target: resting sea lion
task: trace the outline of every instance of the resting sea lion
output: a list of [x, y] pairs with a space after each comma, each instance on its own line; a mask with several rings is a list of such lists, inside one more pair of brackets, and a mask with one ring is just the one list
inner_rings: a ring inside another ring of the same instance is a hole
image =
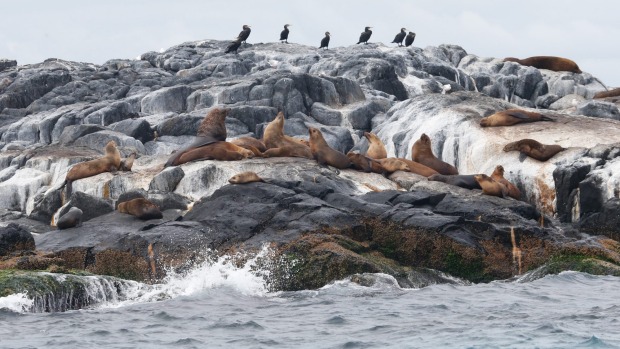
[[602, 91], [597, 93], [592, 97], [595, 99], [611, 97], [615, 97], [620, 96], [620, 88], [616, 88], [608, 91]]
[[119, 169], [121, 161], [120, 153], [118, 150], [114, 141], [109, 141], [105, 147], [105, 156], [92, 160], [79, 163], [75, 165], [67, 172], [63, 186], [66, 186], [66, 196], [67, 198], [71, 196], [72, 188], [72, 182], [76, 180], [93, 176], [106, 172], [114, 172]]
[[503, 149], [505, 152], [517, 150], [522, 153], [530, 157], [543, 162], [549, 159], [558, 153], [567, 149], [557, 145], [548, 145], [542, 144], [532, 139], [523, 139], [518, 141], [507, 144]]
[[524, 59], [520, 59], [512, 57], [505, 58], [504, 61], [509, 61], [518, 63], [525, 66], [531, 66], [540, 69], [545, 69], [555, 71], [566, 71], [576, 73], [582, 73], [577, 64], [572, 60], [560, 57], [548, 56], [535, 56]]
[[59, 230], [66, 229], [74, 227], [78, 227], [82, 225], [82, 221], [83, 211], [76, 207], [71, 207], [68, 212], [67, 212], [60, 217], [56, 223], [57, 229]]
[[220, 141], [225, 141], [227, 136], [225, 123], [225, 119], [230, 110], [227, 108], [215, 108], [210, 110], [202, 121], [197, 132], [197, 138], [189, 145], [173, 153], [164, 166], [165, 167], [173, 165], [182, 154], [190, 150]]
[[504, 169], [502, 165], [497, 165], [491, 176], [492, 179], [501, 184], [506, 188], [506, 194], [511, 197], [519, 201], [521, 197], [521, 191], [513, 184], [504, 178]]
[[265, 145], [261, 140], [251, 137], [241, 137], [230, 141], [232, 143], [241, 147], [251, 146], [261, 152], [261, 153], [267, 150], [267, 149]]
[[467, 189], [482, 189], [473, 175], [449, 175], [435, 174], [428, 177], [428, 181], [437, 181], [446, 183], [452, 185]]
[[271, 148], [262, 153], [263, 157], [267, 158], [272, 157], [295, 157], [312, 158], [312, 154], [309, 148], [306, 148], [293, 145], [286, 145], [281, 147], [275, 148]]
[[196, 148], [185, 152], [179, 157], [175, 161], [172, 165], [179, 165], [196, 160], [211, 160], [230, 161], [241, 160], [241, 159], [254, 157], [254, 153], [251, 151], [228, 142], [216, 142], [211, 144]]
[[483, 194], [493, 196], [503, 197], [506, 196], [506, 188], [500, 183], [494, 180], [490, 177], [484, 174], [478, 174], [473, 176], [474, 177], [482, 189]]
[[426, 177], [440, 173], [435, 170], [429, 167], [418, 162], [407, 159], [401, 158], [396, 158], [399, 160], [404, 162], [408, 165], [409, 169], [409, 172], [417, 174]]
[[346, 155], [329, 147], [320, 130], [311, 127], [309, 128], [310, 142], [310, 149], [316, 161], [321, 165], [330, 165], [339, 169], [344, 169], [351, 166], [351, 162]]
[[264, 182], [264, 180], [258, 176], [255, 172], [247, 171], [248, 172], [243, 172], [236, 175], [235, 175], [228, 180], [230, 184], [244, 184], [254, 182]]
[[368, 151], [367, 149], [366, 156], [375, 159], [383, 159], [387, 157], [387, 152], [385, 147], [383, 143], [380, 138], [378, 138], [375, 134], [368, 132], [364, 132], [364, 137], [368, 140], [369, 144]]
[[447, 163], [436, 158], [432, 152], [431, 144], [431, 140], [427, 135], [423, 133], [420, 138], [420, 139], [416, 141], [412, 147], [412, 160], [428, 167], [436, 171], [441, 174], [448, 175], [454, 175], [458, 174], [458, 170], [453, 166]]
[[144, 198], [136, 198], [131, 200], [119, 203], [117, 210], [122, 213], [130, 214], [142, 220], [159, 219], [164, 218], [161, 212], [157, 206], [148, 200]]
[[290, 152], [298, 155], [285, 155], [288, 156], [305, 157], [311, 159], [313, 158], [309, 146], [305, 145], [305, 141], [284, 135], [283, 131], [284, 123], [284, 114], [280, 111], [274, 120], [269, 123], [265, 128], [263, 136], [263, 142], [267, 149], [276, 148], [298, 148]]
[[403, 171], [410, 172], [410, 169], [406, 162], [399, 160], [401, 159], [393, 158], [387, 158], [383, 159], [375, 159], [376, 161], [380, 163], [387, 173], [392, 173], [398, 171]]
[[508, 109], [508, 110], [497, 112], [487, 117], [482, 118], [480, 121], [480, 126], [485, 127], [510, 126], [521, 123], [528, 123], [540, 121], [555, 121], [555, 119], [549, 117], [544, 114], [517, 109]]
[[131, 171], [133, 164], [137, 154], [135, 153], [137, 152], [133, 152], [130, 156], [126, 158], [121, 160], [119, 167], [119, 170], [122, 171]]
[[380, 174], [384, 174], [386, 172], [379, 162], [375, 160], [361, 154], [357, 153], [350, 152], [345, 155], [351, 160], [352, 168], [357, 170], [369, 173], [371, 172]]

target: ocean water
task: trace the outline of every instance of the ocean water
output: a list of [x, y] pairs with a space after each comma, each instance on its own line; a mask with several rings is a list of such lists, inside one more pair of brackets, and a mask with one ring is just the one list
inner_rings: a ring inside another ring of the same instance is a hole
[[33, 313], [27, 311], [33, 303], [25, 293], [0, 298], [0, 348], [329, 348], [620, 348], [620, 278], [567, 272], [531, 281], [518, 280], [471, 285], [435, 285], [419, 289], [401, 289], [391, 276], [380, 274], [366, 275], [375, 282], [370, 286], [362, 286], [347, 279], [336, 282], [320, 289], [292, 292], [268, 292], [262, 278], [254, 270], [251, 262], [242, 267], [236, 267], [224, 259], [198, 266], [184, 275], [173, 275], [162, 284], [153, 286], [133, 282], [124, 292], [128, 295], [124, 300], [113, 300], [85, 309], [53, 313]]

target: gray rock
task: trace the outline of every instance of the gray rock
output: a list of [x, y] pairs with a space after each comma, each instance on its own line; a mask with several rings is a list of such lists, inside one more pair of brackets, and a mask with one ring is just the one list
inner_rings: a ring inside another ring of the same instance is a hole
[[342, 122], [342, 113], [336, 110], [334, 110], [323, 104], [316, 101], [312, 106], [310, 112], [310, 116], [317, 121], [322, 124], [329, 126], [340, 126]]
[[126, 102], [122, 101], [113, 103], [88, 115], [83, 122], [85, 124], [93, 124], [105, 126], [124, 120], [137, 116], [137, 113], [133, 112], [130, 104]]
[[0, 256], [6, 256], [12, 253], [20, 251], [29, 251], [35, 249], [35, 243], [34, 239], [30, 233], [21, 227], [14, 223], [10, 223], [4, 227], [0, 227]]
[[0, 59], [0, 72], [2, 72], [11, 68], [17, 66], [17, 61], [15, 60], [4, 59]]
[[86, 135], [97, 132], [105, 130], [105, 128], [101, 126], [97, 125], [72, 125], [64, 128], [59, 140], [60, 144], [65, 145], [70, 145], [74, 143], [78, 139]]
[[154, 139], [154, 132], [150, 125], [146, 120], [142, 119], [127, 119], [110, 125], [110, 129], [113, 131], [119, 132], [136, 139], [144, 144], [145, 143]]
[[55, 212], [63, 206], [62, 193], [62, 189], [58, 188], [58, 189], [51, 190], [48, 192], [42, 191], [35, 196], [34, 201], [34, 208], [30, 214], [29, 218], [46, 223], [50, 223]]
[[[549, 105], [548, 108], [552, 110], [563, 110], [576, 107], [586, 100], [585, 98], [579, 95], [573, 94], [568, 94], [563, 97], [558, 99]], [[552, 95], [546, 95], [549, 96], [554, 96]]]
[[204, 116], [190, 116], [185, 114], [180, 116], [175, 116], [167, 118], [156, 126], [156, 130], [159, 136], [196, 136], [198, 129], [200, 124], [204, 118]]
[[[119, 149], [124, 148], [128, 149], [127, 153], [129, 153], [134, 150], [141, 154], [145, 154], [145, 149], [143, 144], [138, 140], [119, 132], [106, 130], [88, 134], [78, 139], [74, 143], [75, 146], [84, 146], [94, 150], [102, 152], [108, 142], [111, 140], [115, 141]], [[130, 155], [123, 151], [121, 151], [121, 155], [125, 156]]]
[[165, 193], [174, 191], [176, 187], [181, 180], [185, 175], [185, 174], [182, 168], [177, 166], [173, 166], [175, 167], [170, 167], [163, 170], [161, 172], [154, 176], [149, 185], [149, 191], [157, 191]]
[[617, 120], [620, 120], [620, 111], [617, 106], [613, 103], [601, 101], [594, 100], [590, 100], [578, 106], [576, 112], [577, 114], [594, 117], [598, 117]]
[[191, 88], [187, 86], [175, 86], [171, 87], [163, 88], [146, 95], [141, 102], [141, 111], [147, 114], [151, 114], [167, 112], [173, 112], [180, 113], [186, 111], [187, 107], [187, 103], [186, 101], [190, 94], [193, 92]]
[[82, 221], [84, 222], [89, 220], [106, 214], [115, 210], [110, 200], [92, 196], [82, 192], [74, 191], [71, 196], [70, 200], [65, 207], [65, 210], [59, 214], [61, 216], [72, 207], [76, 207], [83, 211]]

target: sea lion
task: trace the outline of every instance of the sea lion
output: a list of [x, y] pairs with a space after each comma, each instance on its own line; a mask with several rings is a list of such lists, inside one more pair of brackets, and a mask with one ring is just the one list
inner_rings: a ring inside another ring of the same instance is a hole
[[368, 157], [358, 153], [350, 152], [346, 154], [351, 162], [353, 168], [357, 170], [369, 173], [371, 172], [380, 174], [384, 174], [386, 171], [377, 160]]
[[446, 183], [452, 185], [467, 189], [482, 189], [477, 180], [473, 177], [476, 175], [449, 175], [435, 174], [428, 177], [428, 181], [437, 181]]
[[517, 150], [522, 153], [530, 157], [543, 162], [549, 159], [558, 153], [567, 149], [557, 145], [546, 145], [532, 139], [523, 139], [518, 141], [507, 144], [503, 149], [505, 152]]
[[211, 144], [193, 149], [185, 152], [172, 163], [173, 166], [179, 165], [196, 160], [209, 160], [232, 161], [241, 160], [241, 159], [254, 157], [254, 153], [251, 151], [228, 142], [216, 142]]
[[68, 212], [67, 212], [60, 217], [56, 223], [56, 226], [58, 230], [66, 229], [74, 227], [78, 227], [82, 225], [82, 221], [83, 211], [76, 207], [71, 207]]
[[427, 166], [411, 160], [402, 158], [396, 158], [399, 160], [404, 162], [408, 165], [409, 169], [409, 172], [417, 174], [426, 177], [440, 173], [435, 170]]
[[513, 184], [504, 178], [504, 169], [502, 165], [497, 165], [495, 169], [491, 175], [491, 178], [503, 185], [506, 189], [506, 194], [511, 197], [519, 201], [521, 197], [521, 191]]
[[241, 147], [244, 147], [249, 146], [253, 147], [262, 153], [263, 152], [267, 150], [267, 148], [264, 143], [260, 140], [252, 137], [240, 137], [230, 141], [230, 143], [232, 143]]
[[351, 162], [346, 155], [329, 147], [320, 130], [311, 127], [309, 128], [310, 142], [310, 149], [316, 161], [321, 165], [329, 165], [339, 169], [344, 169], [351, 166]]
[[298, 155], [285, 155], [288, 156], [305, 157], [311, 159], [313, 158], [310, 148], [303, 143], [304, 141], [287, 136], [283, 134], [284, 120], [284, 114], [280, 111], [274, 120], [269, 123], [265, 128], [263, 136], [263, 142], [267, 149], [276, 148], [298, 148], [290, 152]]
[[368, 140], [369, 144], [368, 151], [367, 149], [366, 156], [375, 159], [383, 159], [387, 157], [387, 152], [385, 147], [383, 143], [380, 138], [378, 138], [375, 134], [368, 132], [364, 132], [364, 137]]
[[595, 99], [605, 98], [610, 97], [615, 97], [620, 96], [620, 88], [616, 88], [608, 91], [602, 91], [597, 93], [592, 97]]
[[577, 64], [573, 61], [569, 59], [560, 57], [550, 56], [536, 56], [522, 59], [511, 57], [504, 58], [504, 62], [505, 61], [515, 62], [525, 66], [531, 66], [540, 69], [545, 69], [559, 72], [560, 71], [566, 71], [576, 73], [582, 73]]
[[115, 172], [119, 169], [121, 161], [120, 153], [117, 148], [115, 141], [109, 141], [105, 147], [105, 154], [103, 157], [96, 159], [79, 163], [75, 165], [67, 172], [63, 186], [66, 186], [66, 197], [70, 197], [72, 190], [72, 182], [76, 180], [93, 176], [106, 172]]
[[263, 157], [267, 158], [272, 157], [297, 157], [308, 158], [312, 159], [312, 154], [309, 148], [292, 145], [286, 145], [281, 147], [275, 148], [271, 148], [262, 153]]
[[126, 158], [121, 160], [119, 167], [119, 171], [131, 171], [133, 164], [137, 154], [135, 153], [137, 152], [133, 152], [130, 156]]
[[201, 122], [198, 130], [196, 139], [189, 145], [173, 153], [164, 166], [165, 167], [171, 166], [184, 153], [190, 150], [220, 141], [226, 141], [227, 133], [225, 123], [225, 119], [231, 109], [225, 108], [212, 108], [207, 114]]
[[503, 197], [506, 196], [506, 188], [500, 183], [494, 180], [490, 177], [484, 174], [478, 174], [473, 176], [482, 189], [483, 194], [493, 196]]
[[148, 200], [144, 198], [136, 198], [131, 200], [119, 203], [117, 208], [118, 212], [123, 213], [130, 214], [142, 220], [159, 219], [164, 218], [159, 208], [154, 204]]
[[383, 159], [375, 159], [376, 161], [380, 163], [387, 173], [392, 173], [398, 171], [403, 171], [410, 172], [410, 169], [406, 162], [399, 160], [401, 159], [393, 158], [387, 158]]
[[431, 168], [441, 174], [448, 175], [454, 175], [458, 174], [458, 170], [453, 166], [445, 162], [440, 160], [432, 153], [431, 142], [430, 138], [425, 134], [423, 133], [420, 138], [420, 139], [416, 141], [412, 147], [412, 160], [426, 166]]
[[228, 180], [230, 184], [244, 184], [254, 182], [264, 182], [264, 180], [258, 176], [259, 175], [254, 172], [248, 171], [247, 172], [243, 172], [235, 175]]
[[556, 120], [543, 114], [535, 112], [530, 112], [518, 109], [509, 109], [503, 111], [497, 112], [487, 117], [481, 118], [480, 123], [481, 127], [510, 126], [521, 123], [528, 123], [540, 121], [554, 121]]

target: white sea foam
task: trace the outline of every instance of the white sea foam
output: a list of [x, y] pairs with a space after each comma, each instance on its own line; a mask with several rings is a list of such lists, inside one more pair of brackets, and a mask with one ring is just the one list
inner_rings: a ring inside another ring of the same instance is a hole
[[29, 299], [26, 293], [18, 293], [14, 294], [4, 297], [0, 297], [0, 309], [7, 309], [11, 311], [20, 313], [28, 311], [32, 306], [34, 301], [31, 299]]

